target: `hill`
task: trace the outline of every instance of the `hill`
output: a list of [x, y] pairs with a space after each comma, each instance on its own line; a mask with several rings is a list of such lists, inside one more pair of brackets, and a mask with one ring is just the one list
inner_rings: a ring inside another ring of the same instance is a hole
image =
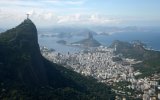
[[88, 37], [89, 38], [81, 40], [77, 42], [72, 43], [72, 45], [75, 45], [83, 47], [97, 47], [101, 45], [98, 41], [94, 39], [92, 34], [90, 33], [89, 32]]
[[136, 42], [130, 43], [116, 40], [116, 41], [113, 42], [110, 47], [115, 48], [116, 46], [116, 50], [115, 53], [118, 54], [122, 54], [124, 57], [131, 58], [142, 61], [143, 62], [135, 65], [134, 64], [134, 68], [137, 70], [140, 70], [143, 74], [139, 77], [144, 77], [149, 76], [155, 73], [159, 73], [160, 71], [160, 53], [159, 51], [147, 50], [148, 49], [144, 48], [144, 44], [140, 42]]
[[61, 66], [50, 62], [47, 60], [41, 55], [38, 43], [37, 32], [36, 26], [34, 24], [30, 19], [26, 19], [26, 20], [16, 27], [0, 34], [0, 99], [3, 100], [106, 100], [111, 99], [114, 97], [114, 93], [112, 93], [110, 87], [106, 86], [105, 84], [97, 83], [95, 79], [89, 77], [85, 77], [80, 75]]

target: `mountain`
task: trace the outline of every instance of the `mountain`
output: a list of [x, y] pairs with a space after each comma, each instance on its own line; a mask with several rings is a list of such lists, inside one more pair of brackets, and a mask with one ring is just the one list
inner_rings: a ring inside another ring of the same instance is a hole
[[68, 44], [67, 43], [67, 41], [63, 40], [58, 40], [57, 43], [64, 45]]
[[116, 48], [115, 54], [122, 54], [124, 57], [129, 58], [130, 58], [142, 61], [142, 63], [135, 64], [133, 67], [137, 70], [139, 70], [143, 73], [139, 76], [142, 77], [146, 77], [156, 73], [160, 73], [160, 51], [149, 50], [144, 47], [147, 46], [139, 41], [135, 41], [132, 43], [130, 43], [122, 41], [117, 40], [113, 42], [110, 46], [112, 48]]
[[94, 39], [92, 34], [90, 33], [89, 32], [88, 37], [89, 38], [81, 40], [77, 42], [72, 43], [72, 45], [75, 45], [85, 47], [97, 47], [101, 45], [98, 41]]
[[143, 42], [136, 40], [138, 41], [134, 41], [131, 43], [117, 40], [113, 42], [110, 46], [111, 48], [115, 48], [116, 46], [116, 49], [115, 53], [118, 54], [120, 53], [123, 54], [124, 57], [127, 57], [139, 60], [143, 60], [141, 61], [146, 60], [154, 59], [158, 57], [159, 57], [159, 53], [160, 53], [159, 51], [150, 50], [145, 47], [147, 47], [146, 44], [142, 43]]
[[[0, 50], [2, 57], [1, 55], [2, 64], [5, 68], [10, 69], [10, 73], [9, 71], [10, 76], [12, 76], [14, 80], [19, 80], [25, 84], [35, 84], [39, 85], [46, 84], [47, 82], [46, 73], [44, 70], [44, 66], [40, 52], [38, 43], [37, 32], [35, 25], [29, 19], [27, 20], [26, 20], [21, 24], [15, 28], [12, 29], [7, 31], [7, 32], [1, 34], [0, 37], [0, 46], [1, 50]], [[5, 77], [6, 77], [6, 75], [2, 76]], [[7, 80], [11, 80], [13, 79], [9, 79]], [[26, 62], [28, 63], [23, 63]], [[33, 72], [34, 70], [34, 74]]]
[[72, 36], [82, 36], [86, 37], [89, 32], [93, 34], [93, 35], [97, 35], [97, 33], [89, 29], [81, 27], [72, 27], [64, 26], [61, 26], [52, 28], [41, 29], [43, 28], [39, 29], [39, 33], [43, 35], [44, 33], [48, 33], [54, 36], [61, 38], [67, 37], [70, 38]]
[[144, 53], [145, 53], [148, 51], [143, 47], [144, 46], [137, 43], [133, 43], [133, 44], [127, 42], [116, 40], [110, 45], [110, 47], [115, 48], [116, 48], [116, 49], [115, 53], [118, 54], [120, 53], [124, 55], [123, 56], [131, 58], [136, 58], [134, 59], [142, 60], [144, 57]]
[[90, 29], [98, 34], [101, 34], [106, 35], [104, 34], [109, 35], [117, 34], [126, 33], [157, 33], [158, 32], [159, 33], [160, 32], [160, 28], [158, 27], [154, 27], [148, 26], [150, 27], [144, 27], [130, 26], [125, 26], [127, 27], [123, 26], [120, 27], [116, 26], [118, 27], [114, 26], [94, 26], [93, 28], [93, 26], [88, 29]]
[[33, 22], [29, 19], [26, 19], [26, 20], [16, 27], [0, 34], [0, 99], [3, 100], [106, 100], [111, 99], [114, 97], [114, 93], [112, 93], [110, 87], [106, 86], [106, 85], [101, 83], [97, 83], [96, 80], [90, 77], [85, 77], [61, 66], [50, 62], [43, 57], [40, 52], [37, 35], [37, 31], [36, 27]]

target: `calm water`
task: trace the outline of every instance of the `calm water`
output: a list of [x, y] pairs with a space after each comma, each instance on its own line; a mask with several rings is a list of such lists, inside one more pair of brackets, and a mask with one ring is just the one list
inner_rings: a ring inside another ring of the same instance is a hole
[[[140, 40], [148, 45], [148, 47], [150, 47], [156, 50], [160, 50], [160, 33], [135, 33], [129, 32], [131, 33], [119, 33], [107, 36], [108, 35], [98, 35], [94, 36], [95, 39], [99, 41], [102, 45], [108, 46], [109, 45], [115, 40], [127, 41], [128, 42], [135, 40]], [[77, 52], [81, 50], [81, 48], [67, 46], [55, 43], [57, 42], [55, 41], [61, 40], [65, 40], [69, 43], [75, 42], [84, 38], [86, 38], [81, 36], [76, 36], [68, 38], [49, 37], [43, 37], [39, 36], [39, 42], [40, 46], [45, 46], [49, 48], [52, 48], [59, 52], [63, 53], [72, 52]]]

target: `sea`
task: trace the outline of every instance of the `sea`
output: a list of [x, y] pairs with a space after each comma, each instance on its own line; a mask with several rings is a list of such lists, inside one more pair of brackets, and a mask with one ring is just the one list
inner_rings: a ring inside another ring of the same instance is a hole
[[[111, 43], [115, 40], [118, 40], [127, 42], [131, 42], [135, 40], [140, 40], [141, 42], [146, 44], [148, 48], [158, 51], [160, 51], [160, 32], [152, 32], [154, 33], [148, 32], [122, 32], [120, 33], [116, 33], [109, 35], [94, 35], [93, 37], [98, 41], [104, 46], [108, 46], [112, 44]], [[68, 44], [74, 42], [76, 42], [85, 38], [88, 38], [84, 36], [79, 36], [65, 37], [61, 38], [54, 36], [42, 36], [42, 34], [39, 34], [38, 37], [38, 41], [40, 46], [44, 46], [50, 49], [52, 49], [56, 50], [56, 52], [62, 53], [66, 53], [70, 52], [71, 53], [75, 53], [80, 51], [84, 49], [82, 48], [70, 46], [65, 45], [57, 43], [58, 40], [63, 40], [67, 41]], [[49, 34], [53, 34], [55, 33], [51, 33]]]

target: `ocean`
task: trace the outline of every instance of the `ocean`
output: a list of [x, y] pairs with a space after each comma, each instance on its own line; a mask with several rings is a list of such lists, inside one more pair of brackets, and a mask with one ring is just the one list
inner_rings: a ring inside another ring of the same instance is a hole
[[[139, 40], [146, 44], [147, 44], [148, 47], [155, 50], [160, 50], [160, 33], [156, 32], [153, 33], [149, 32], [123, 32], [121, 33], [117, 33], [110, 35], [94, 35], [94, 38], [98, 41], [103, 45], [105, 46], [109, 46], [114, 40], [117, 40], [129, 42], [136, 40]], [[40, 35], [38, 35], [39, 43], [40, 46], [45, 46], [45, 47], [54, 49], [58, 52], [63, 53], [71, 52], [72, 53], [78, 52], [83, 49], [81, 48], [68, 46], [60, 44], [57, 43], [58, 40], [64, 40], [68, 42], [66, 43], [70, 43], [78, 41], [83, 39], [87, 37], [81, 36], [74, 36], [67, 38], [62, 38], [49, 36], [43, 37]]]

